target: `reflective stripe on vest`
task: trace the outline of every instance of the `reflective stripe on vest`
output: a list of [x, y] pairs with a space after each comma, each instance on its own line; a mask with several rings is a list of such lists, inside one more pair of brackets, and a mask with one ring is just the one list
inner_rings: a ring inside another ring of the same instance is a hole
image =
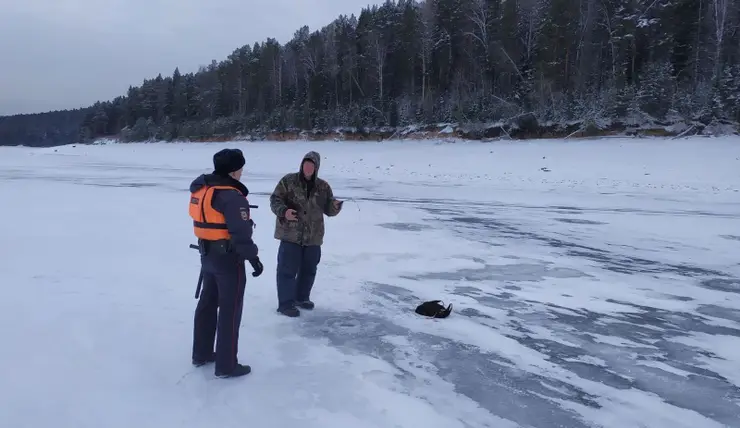
[[230, 235], [228, 231], [225, 219], [223, 215], [212, 207], [212, 199], [215, 190], [226, 189], [230, 189], [239, 190], [232, 186], [205, 186], [195, 192], [191, 193], [189, 212], [193, 222], [195, 236], [200, 239], [212, 241], [230, 239]]

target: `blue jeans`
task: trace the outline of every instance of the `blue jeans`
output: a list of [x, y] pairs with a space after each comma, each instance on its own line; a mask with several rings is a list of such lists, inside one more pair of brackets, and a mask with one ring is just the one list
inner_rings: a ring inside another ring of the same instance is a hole
[[298, 302], [309, 300], [312, 289], [321, 257], [321, 246], [303, 246], [282, 240], [279, 246], [277, 258], [277, 291], [279, 310], [293, 306]]

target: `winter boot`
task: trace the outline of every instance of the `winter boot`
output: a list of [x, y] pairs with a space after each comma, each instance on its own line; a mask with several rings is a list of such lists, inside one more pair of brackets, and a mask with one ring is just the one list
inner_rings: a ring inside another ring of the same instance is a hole
[[251, 367], [248, 365], [237, 364], [235, 368], [231, 372], [227, 373], [223, 373], [217, 372], [215, 373], [216, 377], [221, 378], [230, 378], [243, 376], [249, 374], [251, 371]]
[[315, 305], [312, 301], [308, 300], [304, 301], [298, 301], [296, 302], [297, 306], [298, 306], [303, 309], [310, 310], [314, 309]]
[[209, 363], [211, 363], [215, 362], [216, 358], [216, 354], [215, 353], [211, 353], [211, 355], [205, 359], [195, 358], [192, 359], [192, 363], [195, 367], [199, 367]]
[[282, 308], [278, 308], [277, 311], [278, 312], [283, 315], [290, 317], [296, 317], [300, 316], [300, 312], [297, 308], [293, 306], [289, 306], [289, 307]]

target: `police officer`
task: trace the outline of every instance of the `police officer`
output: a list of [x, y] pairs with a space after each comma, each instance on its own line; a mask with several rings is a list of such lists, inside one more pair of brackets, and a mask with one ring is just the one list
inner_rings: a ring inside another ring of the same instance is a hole
[[[263, 267], [258, 256], [258, 249], [252, 238], [253, 224], [247, 199], [248, 189], [240, 181], [245, 160], [240, 149], [223, 149], [213, 156], [214, 173], [200, 175], [191, 183], [189, 212], [192, 217], [201, 255], [202, 290], [195, 310], [192, 361], [196, 367], [215, 361], [215, 375], [222, 378], [243, 376], [251, 372], [250, 366], [239, 364], [237, 359], [239, 330], [241, 320], [246, 279], [245, 272], [245, 259], [253, 268], [252, 276], [257, 277], [262, 273]], [[216, 351], [212, 350], [216, 341]]]

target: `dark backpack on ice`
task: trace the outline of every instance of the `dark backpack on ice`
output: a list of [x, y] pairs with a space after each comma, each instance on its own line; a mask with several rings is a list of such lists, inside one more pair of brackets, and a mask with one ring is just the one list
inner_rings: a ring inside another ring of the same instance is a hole
[[445, 318], [449, 316], [452, 310], [452, 304], [449, 304], [446, 308], [441, 304], [441, 300], [434, 300], [425, 302], [417, 306], [415, 312], [420, 315], [433, 318]]

